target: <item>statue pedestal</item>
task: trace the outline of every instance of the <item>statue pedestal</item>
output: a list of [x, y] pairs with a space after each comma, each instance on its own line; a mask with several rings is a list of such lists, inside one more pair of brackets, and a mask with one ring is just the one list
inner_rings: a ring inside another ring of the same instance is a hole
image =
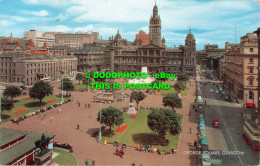
[[130, 103], [128, 111], [125, 113], [130, 114], [136, 114], [137, 112], [134, 106], [134, 103]]

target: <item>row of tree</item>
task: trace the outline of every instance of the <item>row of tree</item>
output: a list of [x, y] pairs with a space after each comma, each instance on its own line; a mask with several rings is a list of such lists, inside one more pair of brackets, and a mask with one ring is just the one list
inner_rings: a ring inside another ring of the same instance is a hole
[[[52, 94], [53, 93], [53, 89], [50, 83], [44, 81], [40, 81], [36, 83], [35, 83], [33, 87], [29, 89], [29, 95], [31, 98], [38, 99], [40, 102], [40, 107], [42, 103], [42, 101], [44, 98], [45, 97]], [[4, 97], [2, 98], [1, 99], [1, 106], [2, 110], [11, 110], [13, 107], [13, 103], [14, 103], [13, 99], [16, 97], [20, 96], [22, 92], [21, 89], [15, 86], [10, 86], [6, 88], [3, 93]], [[74, 86], [71, 80], [70, 80], [66, 78], [64, 79], [63, 80], [63, 90], [67, 92], [67, 93], [74, 90]]]
[[[170, 94], [163, 97], [163, 104], [165, 107], [169, 107], [173, 109], [166, 109], [160, 110], [154, 109], [148, 116], [148, 125], [151, 130], [158, 133], [159, 135], [164, 136], [165, 136], [167, 130], [170, 134], [174, 135], [177, 134], [181, 131], [181, 127], [179, 123], [180, 119], [179, 115], [175, 113], [175, 108], [182, 108], [182, 100], [175, 94]], [[122, 111], [114, 107], [107, 107], [109, 108], [102, 109], [102, 114], [101, 123], [105, 125], [110, 127], [110, 137], [112, 132], [111, 128], [116, 125], [117, 126], [121, 125], [124, 122], [123, 115]], [[134, 91], [130, 94], [131, 99], [135, 100], [137, 104], [137, 111], [139, 102], [145, 99], [146, 95], [141, 91]], [[100, 113], [99, 111], [97, 120], [100, 122]]]

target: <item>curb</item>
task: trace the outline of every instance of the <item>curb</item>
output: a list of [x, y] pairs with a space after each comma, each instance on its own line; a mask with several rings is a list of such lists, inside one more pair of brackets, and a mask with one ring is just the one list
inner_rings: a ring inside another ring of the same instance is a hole
[[73, 156], [76, 160], [77, 164], [77, 166], [79, 165], [78, 159], [74, 153], [70, 153], [69, 150], [58, 147], [53, 147], [54, 150], [54, 148], [63, 150], [73, 155]]

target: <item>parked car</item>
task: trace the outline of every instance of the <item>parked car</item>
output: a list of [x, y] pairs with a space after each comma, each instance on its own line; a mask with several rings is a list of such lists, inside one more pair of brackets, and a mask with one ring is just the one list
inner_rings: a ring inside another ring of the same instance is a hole
[[197, 98], [198, 100], [202, 100], [201, 96], [198, 96]]
[[213, 93], [214, 92], [213, 89], [210, 89], [210, 92]]
[[216, 90], [216, 94], [219, 94], [219, 90]]
[[214, 128], [215, 127], [219, 127], [219, 123], [218, 120], [214, 120], [213, 123]]

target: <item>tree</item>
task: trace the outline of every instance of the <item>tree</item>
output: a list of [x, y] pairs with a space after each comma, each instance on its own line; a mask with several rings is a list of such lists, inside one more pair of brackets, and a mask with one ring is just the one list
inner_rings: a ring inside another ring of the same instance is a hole
[[139, 91], [133, 91], [131, 94], [131, 99], [135, 100], [137, 104], [137, 109], [138, 111], [138, 106], [139, 102], [146, 98], [146, 95], [141, 91], [137, 92]]
[[36, 83], [35, 83], [33, 87], [29, 90], [29, 93], [30, 97], [37, 99], [41, 100], [40, 101], [40, 105], [41, 107], [42, 100], [44, 97], [53, 93], [53, 90], [49, 83], [44, 81], [40, 81]]
[[13, 107], [13, 101], [5, 97], [1, 98], [1, 109], [4, 110], [11, 110]]
[[91, 78], [85, 78], [84, 77], [83, 82], [84, 85], [88, 85], [92, 82]]
[[[118, 126], [122, 124], [124, 122], [123, 113], [118, 109], [114, 107], [110, 106], [110, 107], [103, 109], [102, 110], [101, 118], [101, 123], [105, 125], [110, 127], [110, 136], [111, 138], [112, 128], [114, 125]], [[99, 111], [97, 121], [99, 121], [100, 123], [100, 113]]]
[[169, 94], [163, 97], [163, 101], [162, 101], [164, 106], [166, 107], [168, 106], [172, 108], [174, 110], [176, 108], [182, 108], [182, 100], [175, 94]]
[[177, 81], [182, 81], [186, 83], [187, 81], [188, 83], [189, 77], [185, 74], [180, 74], [177, 79]]
[[78, 79], [79, 83], [80, 85], [80, 81], [84, 79], [84, 75], [80, 73], [77, 73], [76, 78], [77, 81]]
[[40, 149], [41, 149], [41, 152], [43, 148], [49, 144], [50, 140], [50, 138], [48, 137], [46, 138], [44, 134], [42, 134], [41, 139], [40, 139], [36, 141], [35, 142], [35, 146]]
[[63, 79], [63, 88], [67, 93], [68, 95], [68, 91], [73, 91], [74, 90], [74, 86], [72, 82], [72, 81], [67, 78]]
[[167, 109], [159, 110], [155, 109], [148, 115], [148, 119], [147, 123], [149, 127], [153, 132], [157, 132], [160, 135], [165, 138], [167, 130], [171, 135], [175, 135], [180, 133], [182, 129], [181, 128], [180, 119], [181, 119], [180, 115], [179, 115], [171, 110]]
[[177, 81], [177, 83], [175, 83], [174, 87], [176, 91], [185, 90], [186, 86], [186, 84], [182, 81]]
[[155, 79], [161, 81], [161, 84], [163, 80], [164, 82], [167, 81], [167, 78], [162, 78], [160, 77]]
[[105, 82], [106, 80], [105, 76], [104, 78], [96, 77], [98, 78], [94, 78], [95, 81], [101, 83], [101, 82]]
[[159, 82], [157, 79], [151, 82], [152, 86], [155, 84], [157, 84], [158, 86]]
[[16, 97], [20, 96], [22, 92], [18, 87], [14, 86], [11, 86], [7, 87], [4, 91], [3, 95], [6, 97], [11, 97], [12, 101], [14, 97]]

